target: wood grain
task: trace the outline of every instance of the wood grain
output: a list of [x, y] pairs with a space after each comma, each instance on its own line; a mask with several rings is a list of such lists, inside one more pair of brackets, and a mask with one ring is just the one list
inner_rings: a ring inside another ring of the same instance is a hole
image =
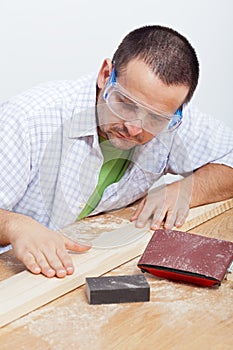
[[[41, 275], [35, 276], [27, 271], [23, 271], [7, 279], [3, 280], [0, 284], [0, 297], [1, 301], [0, 322], [0, 326], [5, 325], [12, 321], [74, 289], [85, 283], [85, 277], [90, 276], [98, 276], [140, 255], [144, 250], [152, 234], [148, 229], [139, 229], [135, 228], [133, 223], [129, 223], [125, 226], [125, 222], [117, 224], [120, 228], [111, 232], [115, 237], [119, 237], [118, 248], [110, 249], [99, 249], [93, 248], [88, 252], [84, 254], [72, 254], [75, 270], [74, 274], [63, 279], [54, 278], [49, 279]], [[233, 207], [233, 199], [230, 200], [192, 209], [185, 225], [180, 229], [185, 231], [196, 226], [212, 217]], [[124, 233], [129, 233], [136, 236], [139, 234], [140, 238], [127, 245], [124, 245]], [[66, 235], [70, 231], [79, 227], [83, 227], [83, 223], [76, 223], [66, 231]], [[93, 218], [91, 219], [86, 219], [86, 230], [88, 230], [89, 224]], [[115, 214], [119, 219], [119, 212]]]
[[211, 219], [232, 208], [233, 208], [233, 198], [228, 200], [210, 204], [194, 208], [191, 209], [187, 219], [185, 223], [181, 228], [182, 231], [187, 231], [194, 227], [195, 227]]

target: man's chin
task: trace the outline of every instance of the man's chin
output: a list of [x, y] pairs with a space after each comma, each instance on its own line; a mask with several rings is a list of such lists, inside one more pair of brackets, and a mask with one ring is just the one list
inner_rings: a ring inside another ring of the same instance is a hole
[[110, 137], [108, 138], [111, 144], [116, 148], [124, 150], [128, 150], [134, 148], [137, 144], [137, 143], [131, 140], [122, 138], [117, 138], [115, 137], [113, 138]]

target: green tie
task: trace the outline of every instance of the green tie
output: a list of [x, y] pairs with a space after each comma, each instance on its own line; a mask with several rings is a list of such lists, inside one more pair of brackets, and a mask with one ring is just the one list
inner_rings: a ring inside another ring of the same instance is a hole
[[100, 201], [105, 189], [111, 184], [117, 182], [121, 179], [125, 172], [130, 162], [130, 158], [132, 154], [132, 150], [121, 150], [113, 147], [109, 141], [100, 136], [99, 135], [99, 140], [102, 153], [104, 158], [104, 162], [102, 166], [99, 174], [98, 183], [94, 191], [90, 197], [86, 205], [82, 211], [79, 215], [76, 220], [79, 220], [89, 215], [96, 207]]

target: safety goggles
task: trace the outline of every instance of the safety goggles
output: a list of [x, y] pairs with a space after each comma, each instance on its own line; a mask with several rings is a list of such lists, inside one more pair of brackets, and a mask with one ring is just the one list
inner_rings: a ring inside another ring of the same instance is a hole
[[111, 73], [108, 81], [104, 90], [103, 97], [110, 111], [118, 117], [126, 122], [133, 122], [137, 120], [140, 120], [143, 129], [155, 135], [164, 132], [172, 131], [178, 127], [181, 123], [182, 119], [182, 108], [180, 108], [176, 111], [174, 115], [168, 115], [165, 113], [154, 110], [132, 97], [120, 84], [116, 82], [116, 71], [114, 67]]

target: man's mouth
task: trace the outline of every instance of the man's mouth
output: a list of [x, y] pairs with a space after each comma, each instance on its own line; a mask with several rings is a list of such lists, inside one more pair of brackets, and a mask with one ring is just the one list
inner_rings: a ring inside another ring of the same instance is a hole
[[129, 136], [125, 134], [120, 132], [116, 132], [116, 136], [120, 138], [129, 139], [131, 138]]
[[124, 139], [132, 141], [135, 141], [135, 139], [127, 133], [127, 130], [124, 130], [119, 128], [115, 128], [111, 130], [113, 135], [118, 138]]
[[121, 128], [117, 126], [104, 130], [105, 135], [110, 139], [116, 139], [131, 143], [135, 145], [137, 144], [141, 144], [142, 143], [141, 136], [132, 136], [128, 133], [126, 128]]
[[116, 132], [114, 132], [115, 137], [118, 138], [129, 141], [136, 143], [139, 141], [135, 140], [135, 138], [129, 137], [131, 136], [125, 134], [118, 131]]

